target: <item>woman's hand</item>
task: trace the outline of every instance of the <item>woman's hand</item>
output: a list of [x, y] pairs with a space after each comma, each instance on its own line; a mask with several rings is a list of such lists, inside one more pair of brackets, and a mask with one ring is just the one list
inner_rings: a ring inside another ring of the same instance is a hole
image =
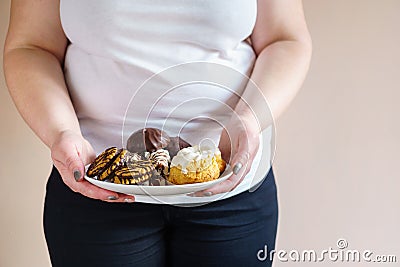
[[259, 141], [260, 129], [257, 120], [251, 115], [244, 115], [246, 116], [233, 117], [222, 133], [219, 144], [219, 148], [222, 154], [222, 158], [232, 166], [233, 166], [233, 174], [226, 180], [208, 189], [194, 193], [193, 196], [211, 196], [211, 195], [223, 193], [231, 191], [239, 184], [250, 170], [253, 160], [259, 148]]
[[51, 155], [55, 166], [60, 173], [64, 183], [74, 191], [90, 198], [113, 202], [134, 202], [134, 197], [106, 190], [93, 185], [85, 180], [83, 178], [85, 171], [84, 166], [90, 163], [95, 158], [95, 154], [92, 147], [87, 140], [86, 140], [80, 135], [72, 131], [65, 131], [58, 135], [51, 147]]

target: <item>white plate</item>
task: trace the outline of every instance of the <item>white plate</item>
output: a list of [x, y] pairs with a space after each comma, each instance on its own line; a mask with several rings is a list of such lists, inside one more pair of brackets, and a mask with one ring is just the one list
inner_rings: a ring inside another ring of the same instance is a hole
[[190, 184], [180, 185], [156, 186], [129, 185], [117, 184], [114, 183], [101, 181], [88, 177], [85, 174], [85, 179], [91, 183], [99, 187], [113, 191], [133, 195], [149, 195], [153, 196], [170, 195], [184, 194], [202, 190], [209, 188], [227, 179], [232, 175], [232, 171], [229, 165], [227, 163], [226, 169], [218, 179], [211, 181], [207, 182]]

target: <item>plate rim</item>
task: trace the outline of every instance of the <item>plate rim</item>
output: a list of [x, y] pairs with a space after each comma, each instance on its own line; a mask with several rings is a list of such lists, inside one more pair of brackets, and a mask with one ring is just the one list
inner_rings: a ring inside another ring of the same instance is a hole
[[[230, 177], [233, 173], [231, 166], [227, 163], [224, 172], [217, 179], [205, 182], [188, 184], [174, 185], [150, 186], [152, 185], [129, 185], [119, 184], [103, 181], [98, 180], [94, 178], [88, 177], [86, 174], [86, 170], [89, 165], [85, 166], [85, 173], [84, 178], [89, 182], [94, 185], [104, 189], [120, 193], [114, 189], [106, 188], [99, 186], [103, 184], [108, 186], [109, 185], [112, 187], [129, 189], [142, 191], [144, 194], [157, 196], [164, 195], [174, 195], [183, 194], [187, 193], [194, 192], [193, 188], [195, 189], [198, 187], [206, 187], [199, 190], [203, 190], [209, 188], [208, 185], [213, 186], [211, 185], [217, 184], [226, 180]], [[152, 194], [145, 191], [149, 189], [151, 191], [156, 191], [166, 189], [167, 191], [178, 190], [182, 190], [187, 189], [188, 191], [184, 193], [172, 194]], [[130, 193], [133, 194], [139, 194], [137, 193]]]

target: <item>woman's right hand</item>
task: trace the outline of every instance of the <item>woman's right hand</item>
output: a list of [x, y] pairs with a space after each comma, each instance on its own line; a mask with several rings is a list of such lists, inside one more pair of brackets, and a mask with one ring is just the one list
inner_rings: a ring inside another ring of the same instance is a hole
[[91, 184], [83, 178], [85, 171], [84, 166], [90, 163], [96, 157], [93, 149], [89, 142], [80, 135], [72, 131], [62, 131], [57, 137], [51, 146], [51, 156], [54, 164], [61, 176], [65, 184], [72, 190], [90, 198], [111, 202], [134, 202], [134, 197], [103, 189]]

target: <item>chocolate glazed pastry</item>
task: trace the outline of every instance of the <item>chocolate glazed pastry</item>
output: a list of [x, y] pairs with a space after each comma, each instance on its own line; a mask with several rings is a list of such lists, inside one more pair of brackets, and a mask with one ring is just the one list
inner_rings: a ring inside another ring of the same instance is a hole
[[154, 128], [145, 128], [135, 132], [131, 134], [127, 141], [127, 148], [130, 152], [143, 153], [146, 151], [153, 152], [159, 149], [166, 147], [170, 142], [170, 138], [167, 133], [158, 129]]
[[178, 152], [180, 150], [187, 147], [188, 147], [192, 146], [187, 142], [181, 138], [177, 136], [178, 137], [171, 137], [169, 143], [165, 149], [169, 151], [169, 154], [172, 159]]
[[175, 156], [180, 149], [191, 146], [190, 144], [181, 138], [177, 136], [178, 137], [169, 137], [167, 133], [159, 129], [153, 128], [145, 128], [137, 131], [131, 134], [127, 141], [127, 149], [131, 152], [139, 153], [143, 154], [145, 152], [154, 152], [160, 149], [164, 149], [168, 150], [171, 157]]

